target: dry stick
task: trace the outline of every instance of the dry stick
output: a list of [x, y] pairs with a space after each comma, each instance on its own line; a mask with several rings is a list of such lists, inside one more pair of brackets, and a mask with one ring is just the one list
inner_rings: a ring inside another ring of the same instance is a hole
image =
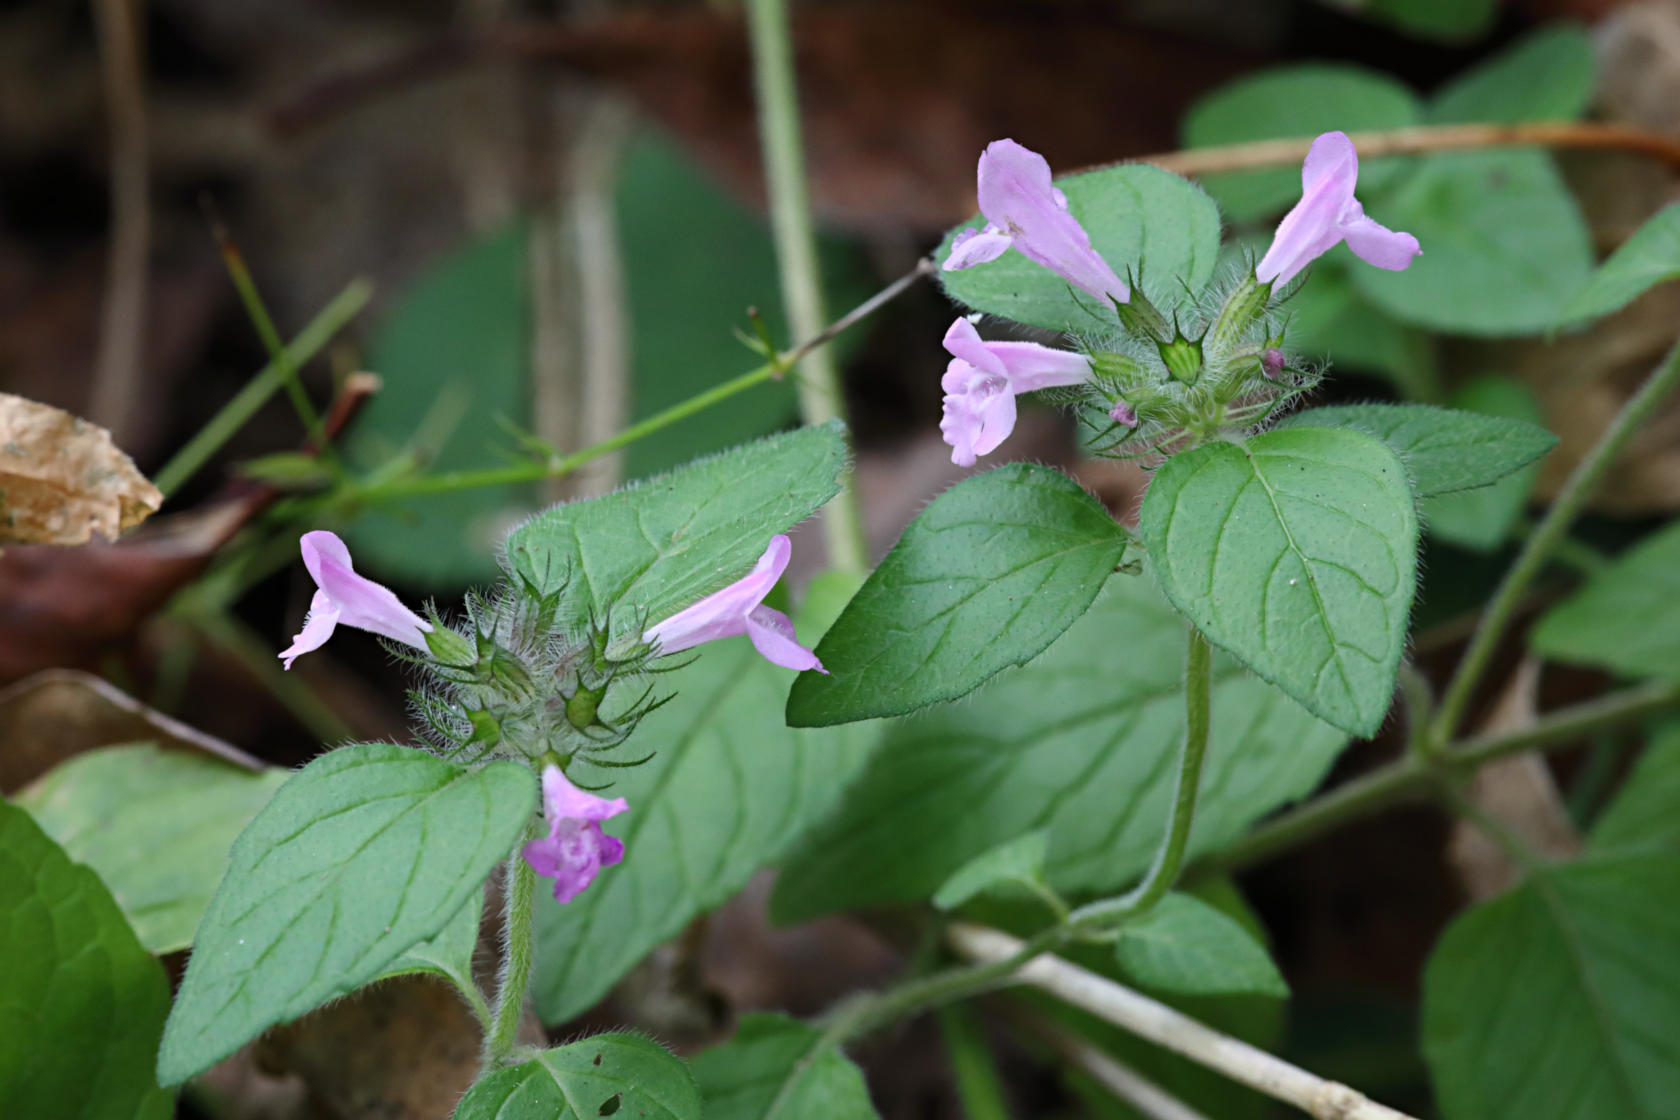
[[1209, 1120], [1206, 1116], [1065, 1026], [1020, 1001], [1010, 1001], [1009, 1016], [1012, 1025], [1020, 1029], [1018, 1036], [1046, 1043], [1061, 1059], [1085, 1072], [1107, 1091], [1149, 1120]]
[[[1414, 1120], [1407, 1115], [1372, 1101], [1348, 1086], [1323, 1079], [1255, 1047], [1214, 1030], [1165, 1005], [1054, 956], [1045, 955], [1024, 964], [1012, 974], [1015, 981], [1029, 983], [1120, 1028], [1181, 1055], [1322, 1120]], [[958, 953], [979, 963], [1012, 958], [1023, 947], [1020, 941], [998, 931], [958, 922], [947, 931], [947, 941]]]
[[[1680, 142], [1662, 134], [1625, 126], [1582, 122], [1578, 123], [1470, 124], [1414, 127], [1349, 134], [1363, 161], [1385, 156], [1416, 155], [1458, 150], [1519, 146], [1621, 150], [1643, 155], [1680, 169]], [[1259, 141], [1147, 155], [1123, 162], [1148, 162], [1177, 174], [1194, 177], [1214, 173], [1298, 164], [1306, 157], [1312, 138]]]
[[120, 444], [129, 433], [143, 366], [149, 218], [146, 123], [139, 0], [95, 0], [94, 8], [99, 37], [110, 148], [111, 234], [107, 282], [97, 360], [88, 410], [91, 418], [112, 431]]

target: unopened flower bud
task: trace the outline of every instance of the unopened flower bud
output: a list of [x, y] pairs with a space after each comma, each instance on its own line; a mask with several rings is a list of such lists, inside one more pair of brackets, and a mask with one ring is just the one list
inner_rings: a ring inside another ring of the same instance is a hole
[[1170, 343], [1176, 332], [1159, 310], [1145, 297], [1140, 289], [1134, 289], [1130, 302], [1116, 305], [1116, 310], [1123, 326], [1133, 335], [1160, 345]]
[[1199, 379], [1203, 366], [1203, 354], [1200, 340], [1192, 341], [1179, 334], [1172, 342], [1157, 345], [1160, 355], [1170, 375], [1176, 380], [1187, 385], [1193, 385]]
[[1279, 347], [1269, 347], [1261, 353], [1260, 363], [1263, 374], [1268, 380], [1279, 381], [1286, 365], [1286, 358], [1284, 353]]
[[606, 686], [591, 689], [581, 687], [566, 701], [565, 714], [568, 722], [579, 730], [584, 730], [596, 724], [599, 705], [606, 692]]
[[1258, 281], [1251, 274], [1238, 281], [1225, 298], [1207, 336], [1209, 350], [1216, 360], [1223, 357], [1241, 341], [1244, 331], [1264, 314], [1272, 289], [1272, 284]]
[[1108, 413], [1109, 418], [1119, 424], [1134, 429], [1138, 423], [1138, 417], [1135, 409], [1126, 400], [1118, 400]]
[[439, 624], [434, 626], [425, 636], [426, 645], [435, 660], [441, 664], [453, 667], [469, 667], [478, 659], [474, 644], [452, 629]]

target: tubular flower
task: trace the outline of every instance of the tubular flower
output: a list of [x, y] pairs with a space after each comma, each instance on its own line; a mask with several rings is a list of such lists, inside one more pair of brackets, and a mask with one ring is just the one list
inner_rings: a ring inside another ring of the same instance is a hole
[[1028, 258], [1097, 298], [1125, 303], [1130, 291], [1092, 246], [1087, 232], [1069, 211], [1066, 196], [1053, 186], [1050, 167], [1043, 157], [1008, 139], [991, 142], [979, 159], [977, 200], [988, 225], [982, 230], [968, 230], [958, 235], [942, 268], [955, 271], [993, 260], [1012, 246]]
[[710, 641], [746, 634], [762, 656], [775, 664], [789, 669], [827, 672], [814, 654], [796, 641], [792, 622], [785, 614], [761, 603], [789, 564], [792, 541], [784, 534], [774, 535], [751, 573], [645, 631], [644, 640], [657, 646], [660, 654], [679, 652]]
[[1082, 355], [1026, 342], [983, 342], [969, 319], [959, 318], [952, 323], [942, 343], [953, 356], [941, 383], [945, 393], [940, 427], [946, 442], [952, 446], [952, 462], [962, 466], [972, 466], [978, 457], [994, 450], [1011, 433], [1017, 417], [1015, 395], [1039, 389], [1080, 384], [1090, 379], [1090, 362]]
[[1404, 270], [1420, 252], [1417, 239], [1409, 233], [1392, 231], [1366, 216], [1354, 193], [1359, 166], [1353, 142], [1343, 133], [1338, 131], [1321, 134], [1311, 146], [1302, 168], [1303, 198], [1280, 222], [1272, 244], [1256, 268], [1256, 277], [1260, 282], [1287, 283], [1313, 260], [1345, 240], [1353, 253], [1371, 265], [1388, 270]]
[[548, 836], [526, 843], [520, 855], [538, 875], [554, 880], [553, 896], [562, 904], [572, 900], [593, 882], [602, 867], [617, 864], [624, 858], [624, 842], [603, 832], [600, 822], [629, 809], [624, 798], [605, 799], [576, 788], [558, 767], [551, 764], [543, 767], [542, 788], [545, 818], [549, 827]]
[[423, 635], [434, 627], [404, 606], [391, 590], [354, 572], [348, 548], [336, 534], [328, 531], [312, 531], [299, 538], [304, 564], [318, 587], [303, 627], [289, 648], [279, 654], [287, 670], [299, 655], [315, 650], [326, 642], [339, 624], [369, 631], [408, 645], [425, 648]]

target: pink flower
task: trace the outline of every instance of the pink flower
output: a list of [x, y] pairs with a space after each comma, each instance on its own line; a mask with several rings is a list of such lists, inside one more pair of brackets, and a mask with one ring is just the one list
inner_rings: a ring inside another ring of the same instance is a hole
[[624, 798], [605, 799], [576, 788], [556, 765], [546, 765], [542, 775], [544, 814], [550, 830], [547, 836], [527, 843], [520, 854], [538, 875], [554, 880], [554, 899], [567, 904], [592, 883], [602, 867], [620, 863], [625, 851], [622, 841], [603, 832], [600, 822], [629, 809]]
[[279, 654], [287, 670], [296, 658], [325, 644], [339, 624], [375, 633], [408, 645], [425, 649], [423, 634], [432, 631], [432, 625], [407, 609], [390, 589], [355, 573], [347, 547], [336, 534], [326, 531], [312, 531], [299, 538], [304, 564], [318, 587], [303, 627], [288, 649]]
[[750, 574], [645, 631], [644, 640], [656, 645], [660, 654], [676, 653], [706, 642], [746, 634], [762, 656], [775, 664], [789, 669], [827, 672], [813, 653], [795, 641], [793, 624], [785, 614], [761, 603], [789, 564], [792, 543], [786, 535], [774, 535]]
[[988, 225], [982, 230], [967, 230], [957, 236], [943, 268], [954, 271], [996, 259], [1012, 246], [1038, 264], [1099, 299], [1127, 302], [1130, 291], [1092, 246], [1089, 237], [1077, 219], [1069, 213], [1066, 196], [1053, 186], [1049, 165], [1042, 156], [1006, 138], [989, 144], [978, 163], [978, 202]]
[[940, 427], [946, 442], [953, 447], [952, 462], [963, 467], [975, 464], [977, 456], [991, 452], [1010, 434], [1017, 418], [1015, 395], [1043, 388], [1081, 384], [1090, 377], [1090, 363], [1082, 355], [1025, 342], [983, 342], [969, 319], [957, 318], [948, 330], [942, 344], [953, 357], [941, 382], [945, 393]]
[[1281, 220], [1272, 244], [1256, 268], [1256, 278], [1262, 282], [1286, 283], [1319, 256], [1345, 240], [1353, 253], [1368, 263], [1387, 270], [1404, 270], [1420, 252], [1416, 237], [1408, 233], [1392, 231], [1364, 215], [1361, 204], [1353, 197], [1359, 167], [1354, 145], [1344, 133], [1337, 131], [1319, 135], [1310, 148], [1302, 169], [1303, 199]]

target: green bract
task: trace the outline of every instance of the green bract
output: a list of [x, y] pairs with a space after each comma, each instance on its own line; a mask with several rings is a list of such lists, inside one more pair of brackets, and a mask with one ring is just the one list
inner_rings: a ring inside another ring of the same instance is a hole
[[824, 637], [816, 651], [829, 673], [804, 672], [795, 683], [787, 703], [787, 721], [794, 726], [817, 726], [897, 714], [965, 695], [997, 672], [1037, 656], [1088, 608], [1121, 558], [1129, 537], [1100, 504], [1064, 474], [1042, 467], [1014, 464], [967, 479], [940, 496], [913, 522]]
[[490, 869], [510, 852], [536, 804], [536, 783], [526, 766], [498, 762], [472, 772], [414, 749], [385, 744], [365, 744], [338, 748], [293, 775], [238, 838], [229, 857], [229, 868], [197, 931], [193, 952], [167, 1025], [157, 1060], [159, 1080], [171, 1085], [203, 1070], [274, 1023], [289, 1020], [378, 977], [409, 948], [438, 934], [477, 891]]
[[[1216, 205], [1201, 189], [1161, 169], [1142, 165], [1127, 165], [1056, 179], [1056, 186], [1066, 194], [1070, 212], [1083, 224], [1093, 246], [1122, 278], [1141, 270], [1144, 285], [1169, 308], [1206, 285], [1218, 260], [1220, 220]], [[1114, 308], [1070, 287], [1065, 281], [1012, 249], [996, 260], [966, 269], [938, 273], [948, 296], [969, 308], [1039, 327], [1076, 332], [1115, 328]], [[979, 217], [949, 232], [934, 257], [943, 264], [958, 232], [985, 224]]]
[[1210, 638], [1326, 720], [1355, 735], [1372, 735], [1388, 711], [1415, 588], [1417, 521], [1404, 467], [1392, 451], [1373, 436], [1346, 429], [1301, 426], [1267, 433], [1243, 444], [1215, 442], [1174, 457], [1158, 470], [1144, 501], [1139, 529], [1166, 595]]

